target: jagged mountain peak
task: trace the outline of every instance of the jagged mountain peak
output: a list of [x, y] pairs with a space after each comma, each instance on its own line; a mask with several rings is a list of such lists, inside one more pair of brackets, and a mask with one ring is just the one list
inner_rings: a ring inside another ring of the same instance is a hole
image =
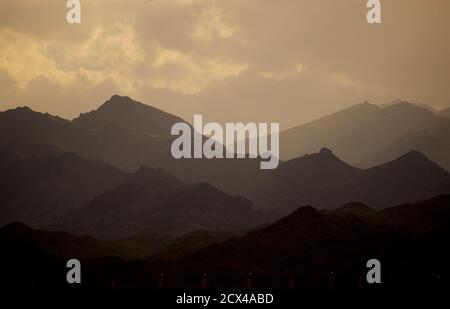
[[362, 218], [369, 219], [374, 218], [378, 216], [378, 212], [365, 204], [358, 202], [349, 202], [340, 207], [336, 209], [332, 212], [333, 214], [342, 215], [355, 215]]
[[343, 161], [336, 156], [330, 148], [323, 147], [319, 152], [305, 155], [282, 163], [282, 166], [291, 168], [294, 167], [300, 167], [302, 166], [310, 168], [316, 167], [317, 168], [334, 166], [335, 167], [343, 168], [351, 170], [356, 169]]
[[437, 170], [445, 171], [439, 165], [434, 162], [430, 160], [424, 155], [420, 151], [412, 150], [397, 158], [389, 162], [385, 163], [379, 166], [395, 166], [404, 167], [411, 166], [411, 168], [426, 167], [433, 168]]
[[23, 234], [21, 233], [32, 231], [32, 229], [26, 225], [18, 221], [14, 221], [1, 227], [0, 228], [0, 233], [6, 233]]
[[172, 185], [180, 184], [183, 182], [173, 175], [161, 168], [155, 169], [142, 165], [139, 170], [134, 173], [132, 178], [136, 182], [143, 184], [150, 184], [156, 182], [160, 183], [164, 183]]
[[100, 130], [107, 126], [113, 125], [122, 129], [154, 136], [166, 136], [170, 135], [170, 129], [174, 123], [184, 121], [178, 117], [146, 104], [134, 100], [127, 96], [112, 95], [112, 97], [95, 110], [87, 113], [83, 113], [73, 120], [73, 122], [85, 128], [93, 130]]

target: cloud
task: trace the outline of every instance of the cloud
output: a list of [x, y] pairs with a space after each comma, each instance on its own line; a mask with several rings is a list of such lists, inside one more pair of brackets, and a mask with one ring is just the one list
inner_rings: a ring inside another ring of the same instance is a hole
[[285, 128], [365, 100], [382, 103], [399, 97], [417, 102], [423, 102], [439, 108], [450, 104], [450, 93], [447, 84], [450, 79], [450, 41], [442, 39], [448, 36], [450, 1], [397, 0], [383, 3], [383, 24], [374, 26], [365, 21], [367, 7], [359, 0], [339, 1], [283, 0], [271, 1], [249, 0], [140, 0], [125, 2], [120, 0], [100, 1], [82, 1], [82, 25], [68, 25], [65, 20], [67, 9], [64, 1], [2, 0], [0, 7], [0, 109], [25, 104], [66, 117], [74, 117], [79, 113], [96, 107], [113, 94], [127, 95], [190, 119], [194, 112], [202, 112], [210, 121], [280, 121]]
[[338, 73], [331, 73], [333, 74], [329, 74], [329, 77], [337, 83], [345, 87], [355, 87], [359, 85], [354, 81], [349, 78], [346, 74]]
[[219, 80], [223, 80], [232, 77], [237, 77], [247, 68], [248, 64], [230, 62], [220, 59], [215, 58], [199, 59], [175, 50], [160, 48], [156, 55], [153, 65], [155, 77], [150, 79], [150, 86], [157, 88], [164, 88], [190, 95], [197, 94], [210, 83]]
[[198, 20], [193, 33], [193, 37], [200, 40], [206, 41], [210, 43], [216, 39], [229, 39], [233, 37], [238, 31], [238, 27], [234, 25], [227, 21], [227, 16], [223, 10], [216, 6], [204, 8], [201, 12], [197, 17], [197, 21]]
[[281, 81], [285, 79], [296, 75], [299, 74], [305, 70], [304, 65], [298, 63], [293, 66], [293, 68], [287, 69], [280, 72], [271, 72], [265, 71], [261, 73], [261, 76], [266, 79], [278, 81]]

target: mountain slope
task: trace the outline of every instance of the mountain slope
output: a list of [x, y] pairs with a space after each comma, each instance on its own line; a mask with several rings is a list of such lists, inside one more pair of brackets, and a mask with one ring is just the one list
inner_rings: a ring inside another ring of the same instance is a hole
[[[73, 122], [46, 114], [35, 112], [26, 107], [0, 112], [0, 137], [23, 142], [50, 145], [64, 151], [73, 152], [87, 158], [95, 159], [100, 158], [120, 168], [130, 171], [136, 170], [141, 164], [146, 163], [153, 166], [160, 166], [162, 161], [166, 161], [170, 151], [171, 138], [167, 137], [171, 131], [167, 131], [165, 136], [160, 136], [158, 134], [167, 129], [167, 123], [162, 127], [158, 127], [159, 122], [148, 124], [158, 136], [154, 136], [148, 132], [144, 132], [137, 130], [144, 121], [139, 122], [133, 127], [133, 119], [125, 118], [136, 113], [136, 106], [140, 106], [137, 113], [143, 112], [140, 109], [153, 110], [149, 107], [141, 107], [140, 103], [114, 96], [96, 111], [84, 116]], [[150, 114], [156, 119], [161, 118], [163, 122], [165, 118], [178, 119], [174, 117], [159, 111]], [[114, 117], [108, 122], [102, 118], [107, 116]], [[112, 105], [116, 113], [107, 113]], [[99, 126], [93, 126], [91, 121], [97, 121], [97, 117]], [[117, 114], [122, 114], [124, 118], [117, 118]], [[144, 117], [150, 113], [141, 113]], [[130, 125], [129, 129], [126, 124]]]
[[16, 163], [25, 158], [33, 156], [54, 156], [62, 154], [60, 150], [52, 146], [44, 144], [37, 144], [8, 139], [6, 138], [0, 137], [0, 171], [11, 165]]
[[58, 117], [47, 114], [35, 112], [27, 107], [18, 107], [18, 108], [0, 112], [0, 136], [14, 141], [50, 145], [59, 149], [67, 151], [76, 151], [85, 146], [89, 139], [89, 135], [75, 126], [72, 122]]
[[48, 226], [52, 229], [61, 229], [71, 233], [80, 234], [89, 234], [104, 239], [122, 238], [130, 235], [152, 231], [180, 234], [190, 231], [202, 229], [211, 230], [238, 230], [261, 224], [264, 218], [263, 214], [252, 209], [251, 203], [243, 198], [229, 195], [205, 183], [183, 183], [163, 170], [155, 170], [147, 167], [143, 167], [124, 183], [96, 197], [86, 206], [55, 220]]
[[379, 212], [384, 217], [384, 222], [388, 224], [412, 231], [415, 233], [429, 233], [434, 231], [438, 232], [449, 227], [450, 225], [450, 195], [443, 195], [415, 203], [410, 203], [388, 208]]
[[238, 193], [250, 183], [252, 176], [259, 171], [259, 160], [241, 160], [201, 159], [195, 160], [185, 159], [178, 160], [173, 158], [171, 154], [171, 145], [174, 137], [170, 135], [171, 127], [173, 123], [182, 121], [182, 119], [141, 103], [132, 100], [127, 97], [113, 96], [96, 110], [80, 116], [72, 121], [66, 120], [46, 114], [35, 112], [28, 108], [19, 108], [0, 113], [0, 138], [29, 143], [48, 145], [62, 151], [73, 152], [87, 158], [100, 159], [129, 172], [135, 172], [142, 164], [155, 168], [163, 168], [186, 182], [208, 182], [221, 189], [231, 193]]
[[423, 200], [441, 194], [450, 193], [450, 186], [447, 185], [449, 177], [449, 173], [417, 151], [412, 151], [394, 160], [372, 168], [365, 170], [354, 179], [354, 188], [360, 192], [355, 192], [353, 200], [360, 201], [378, 209], [396, 205], [407, 202], [411, 202]]
[[338, 159], [330, 150], [322, 149], [319, 153], [283, 162], [278, 169], [267, 172], [255, 181], [255, 186], [248, 196], [257, 206], [267, 209], [276, 209], [284, 213], [288, 213], [300, 205], [310, 204], [320, 208], [331, 208], [348, 203], [350, 201], [357, 201], [377, 209], [393, 206], [398, 204], [426, 199], [441, 194], [450, 193], [449, 173], [436, 164], [417, 152], [410, 152], [390, 162], [365, 170], [352, 167]]
[[275, 209], [284, 213], [288, 213], [300, 205], [316, 205], [319, 207], [323, 207], [327, 205], [335, 205], [336, 200], [346, 200], [345, 193], [349, 186], [351, 181], [360, 170], [353, 167], [338, 159], [329, 149], [323, 148], [318, 154], [311, 154], [281, 163], [277, 169], [269, 171], [265, 171], [255, 181], [254, 186], [248, 196], [257, 206], [267, 209]]
[[35, 226], [41, 224], [52, 217], [60, 215], [69, 210], [82, 206], [98, 194], [121, 183], [125, 179], [126, 174], [105, 163], [86, 160], [74, 154], [66, 153], [60, 156], [39, 156], [26, 158], [8, 167], [0, 172], [0, 225], [14, 221], [18, 221]]
[[408, 132], [413, 131], [429, 130], [448, 122], [448, 120], [440, 117], [431, 111], [419, 106], [405, 102], [401, 102], [384, 107], [380, 107], [367, 103], [359, 104], [333, 114], [288, 130], [281, 133], [280, 138], [282, 159], [285, 160], [300, 156], [304, 154], [318, 151], [321, 147], [327, 147], [334, 150], [338, 156], [347, 162], [355, 163], [374, 153], [380, 151]]
[[0, 241], [3, 245], [6, 242], [20, 243], [29, 245], [60, 257], [72, 258], [91, 258], [105, 256], [121, 256], [120, 252], [116, 251], [105, 243], [99, 240], [89, 236], [75, 236], [61, 232], [51, 232], [36, 230], [18, 222], [14, 222], [0, 228]]
[[402, 136], [383, 150], [370, 155], [356, 164], [359, 166], [364, 167], [368, 167], [381, 164], [394, 159], [407, 152], [413, 150], [419, 151], [443, 167], [447, 170], [450, 170], [450, 142], [448, 138], [450, 135], [450, 128], [441, 128], [440, 131], [411, 131]]
[[441, 117], [450, 118], [450, 108], [446, 108], [446, 109], [439, 111], [439, 114]]
[[[206, 273], [223, 285], [246, 287], [243, 278], [249, 278], [248, 273], [252, 272], [253, 286], [330, 288], [335, 287], [361, 287], [365, 285], [366, 263], [369, 259], [376, 258], [382, 261], [385, 274], [390, 274], [383, 282], [384, 286], [434, 286], [439, 285], [438, 275], [447, 275], [450, 270], [447, 264], [449, 253], [445, 246], [449, 240], [450, 222], [450, 196], [443, 196], [414, 204], [404, 205], [381, 211], [380, 215], [385, 221], [376, 223], [370, 222], [357, 215], [340, 212], [322, 213], [309, 206], [300, 207], [291, 214], [264, 228], [248, 233], [242, 237], [208, 247], [166, 266], [166, 271], [186, 285], [193, 283], [188, 280], [196, 273]], [[421, 221], [416, 219], [426, 214], [427, 229], [423, 229]], [[415, 271], [411, 273], [412, 264]], [[176, 276], [183, 273], [183, 277]]]
[[130, 130], [135, 133], [139, 133], [146, 134], [150, 136], [170, 136], [171, 127], [178, 122], [184, 122], [181, 118], [172, 115], [155, 108], [133, 100], [128, 97], [123, 97], [114, 95], [96, 110], [82, 114], [73, 120], [74, 123], [86, 129], [95, 130], [100, 130], [105, 127], [110, 126], [116, 126], [122, 129]]
[[[125, 261], [115, 257], [98, 257], [110, 252], [110, 242], [103, 243], [90, 237], [79, 237], [61, 233], [37, 231], [16, 223], [0, 228], [0, 243], [2, 247], [0, 266], [4, 279], [0, 285], [7, 287], [68, 287], [65, 278], [67, 256], [97, 257], [93, 259], [83, 258], [83, 287], [92, 288], [130, 287], [149, 288], [163, 287], [176, 288], [199, 288], [202, 276], [206, 274], [208, 287], [261, 288], [355, 288], [368, 287], [365, 280], [367, 269], [366, 264], [369, 259], [378, 258], [382, 264], [382, 287], [449, 287], [445, 279], [450, 273], [448, 264], [449, 254], [446, 246], [450, 240], [450, 194], [411, 204], [407, 204], [380, 211], [371, 210], [361, 204], [348, 204], [334, 211], [320, 212], [309, 206], [301, 207], [289, 215], [267, 226], [227, 240], [230, 235], [221, 233], [195, 232], [176, 239], [153, 258], [142, 261]], [[379, 214], [383, 222], [371, 222], [374, 212]], [[136, 241], [142, 240], [144, 245], [146, 236], [137, 236]], [[203, 247], [212, 240], [211, 245]], [[155, 236], [149, 236], [151, 242]]]
[[[255, 287], [264, 286], [288, 288], [290, 280], [295, 279], [295, 285], [299, 287], [330, 287], [330, 271], [338, 273], [340, 277], [336, 283], [340, 286], [355, 287], [365, 262], [369, 256], [379, 256], [383, 246], [390, 247], [392, 242], [396, 242], [397, 236], [388, 228], [377, 229], [354, 216], [330, 216], [322, 214], [310, 206], [305, 206], [286, 217], [264, 228], [249, 233], [238, 239], [233, 239], [221, 244], [217, 244], [185, 257], [180, 260], [166, 266], [165, 271], [174, 276], [185, 285], [189, 284], [189, 279], [196, 273], [206, 273], [224, 286], [245, 287], [245, 278], [253, 277]], [[183, 277], [176, 275], [182, 273]]]

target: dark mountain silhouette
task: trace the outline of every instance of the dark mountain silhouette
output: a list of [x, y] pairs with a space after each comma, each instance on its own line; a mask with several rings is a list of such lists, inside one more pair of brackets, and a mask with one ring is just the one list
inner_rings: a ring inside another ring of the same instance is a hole
[[115, 95], [96, 110], [82, 114], [73, 120], [74, 123], [84, 128], [91, 130], [102, 130], [106, 127], [110, 126], [114, 126], [137, 133], [156, 137], [161, 136], [166, 137], [170, 136], [171, 128], [174, 123], [183, 122], [182, 118], [177, 117], [155, 108], [133, 100], [128, 97], [123, 97]]
[[[47, 145], [56, 151], [72, 151], [86, 158], [99, 158], [132, 173], [143, 164], [155, 169], [163, 168], [185, 183], [206, 182], [230, 194], [247, 196], [258, 207], [266, 209], [280, 209], [286, 213], [303, 204], [311, 204], [320, 207], [333, 207], [353, 200], [362, 201], [372, 207], [379, 208], [417, 200], [448, 192], [448, 182], [441, 181], [442, 172], [430, 173], [416, 169], [415, 164], [420, 164], [424, 160], [410, 161], [411, 166], [406, 169], [392, 167], [392, 173], [382, 172], [378, 166], [373, 170], [360, 170], [342, 162], [330, 152], [324, 151], [318, 156], [302, 157], [284, 162], [274, 171], [260, 171], [259, 160], [207, 160], [175, 160], [170, 155], [171, 136], [164, 132], [179, 118], [126, 97], [114, 96], [95, 111], [81, 115], [72, 122], [46, 114], [36, 113], [27, 108], [19, 108], [0, 113], [0, 137], [17, 142], [35, 145]], [[448, 135], [449, 122], [427, 109], [405, 102], [398, 102], [382, 108], [368, 103], [361, 104], [282, 133], [289, 138], [281, 141], [281, 146], [301, 147], [305, 151], [328, 144], [341, 158], [341, 153], [352, 161], [385, 149], [411, 132], [423, 129], [439, 141], [423, 148], [425, 153], [433, 153], [430, 157], [440, 163], [448, 161], [442, 142]], [[378, 157], [394, 160], [418, 146], [414, 143], [409, 143], [388, 155]], [[436, 175], [428, 185], [424, 175]], [[375, 158], [371, 161], [379, 165], [384, 162]], [[10, 158], [7, 153], [5, 162], [17, 162]], [[390, 186], [380, 185], [386, 181]], [[406, 183], [403, 188], [400, 179]], [[439, 182], [438, 188], [433, 187]], [[23, 218], [10, 218], [16, 220]]]
[[[223, 160], [219, 159], [183, 160], [172, 159], [170, 147], [174, 137], [170, 135], [172, 124], [179, 122], [186, 122], [180, 118], [128, 98], [115, 95], [96, 110], [78, 117], [72, 121], [87, 131], [109, 135], [112, 131], [120, 131], [116, 137], [111, 136], [109, 144], [102, 147], [112, 149], [108, 154], [99, 153], [98, 156], [130, 171], [134, 171], [141, 165], [146, 165], [155, 168], [163, 168], [186, 182], [207, 182], [230, 193], [241, 193], [242, 189], [246, 187], [252, 176], [256, 174], [259, 168], [259, 160]], [[121, 144], [124, 140], [133, 141], [121, 146], [119, 153], [115, 147], [117, 143]], [[129, 137], [121, 137], [126, 131]], [[127, 154], [123, 153], [122, 149], [127, 149]], [[236, 183], [236, 179], [241, 180]]]
[[150, 233], [134, 235], [128, 238], [111, 241], [103, 241], [87, 235], [80, 236], [58, 231], [49, 231], [33, 229], [19, 222], [13, 222], [0, 228], [0, 243], [18, 243], [33, 247], [59, 257], [68, 259], [72, 258], [85, 259], [89, 259], [103, 257], [117, 257], [128, 260], [139, 259], [163, 260], [174, 260], [211, 245], [225, 241], [233, 237], [238, 237], [239, 234], [233, 232], [211, 231], [204, 230], [191, 232], [179, 237]]
[[229, 195], [206, 183], [184, 183], [161, 169], [157, 170], [142, 166], [129, 180], [117, 187], [97, 196], [87, 205], [53, 221], [48, 227], [77, 234], [88, 234], [101, 238], [111, 239], [151, 231], [178, 234], [200, 229], [215, 230], [238, 230], [261, 224], [265, 217], [263, 213], [253, 210], [250, 202], [243, 198]]
[[[339, 157], [347, 162], [356, 163], [373, 154], [384, 149], [408, 132], [413, 131], [429, 130], [449, 122], [428, 109], [406, 102], [400, 102], [384, 107], [380, 107], [366, 102], [349, 108], [308, 123], [295, 127], [281, 133], [280, 138], [281, 152], [281, 159], [286, 160], [306, 154], [316, 152], [323, 147], [333, 149]], [[416, 149], [407, 149], [411, 151]]]
[[[319, 211], [309, 206], [300, 207], [291, 214], [268, 226], [240, 235], [230, 235], [219, 233], [195, 232], [176, 239], [153, 258], [143, 261], [128, 261], [115, 257], [104, 257], [82, 260], [83, 270], [83, 288], [100, 287], [104, 288], [119, 287], [200, 287], [201, 277], [206, 272], [209, 287], [273, 287], [353, 288], [365, 286], [366, 261], [375, 257], [382, 262], [383, 275], [382, 287], [437, 287], [448, 286], [446, 279], [450, 274], [448, 265], [449, 253], [446, 249], [450, 233], [450, 194], [411, 204], [400, 205], [381, 211], [372, 210], [359, 203], [347, 204], [332, 211]], [[2, 285], [29, 287], [68, 287], [65, 281], [65, 264], [68, 252], [76, 254], [81, 245], [89, 244], [87, 252], [93, 256], [105, 254], [92, 248], [101, 248], [105, 244], [89, 237], [81, 237], [58, 233], [32, 230], [18, 223], [14, 223], [0, 229]], [[208, 246], [203, 246], [215, 238], [221, 239]], [[377, 221], [373, 221], [374, 213], [378, 213]], [[106, 253], [110, 249], [107, 241]]]
[[0, 171], [0, 220], [0, 224], [5, 224], [14, 221], [20, 221], [35, 226], [42, 224], [51, 217], [63, 214], [69, 210], [81, 207], [98, 194], [121, 183], [126, 178], [126, 174], [106, 163], [86, 160], [72, 153], [66, 153], [59, 156], [32, 156], [21, 160]]
[[450, 193], [450, 185], [448, 187], [449, 173], [435, 163], [429, 160], [422, 154], [416, 151], [412, 151], [390, 162], [365, 170], [356, 177], [353, 186], [359, 193], [351, 200], [357, 200], [367, 204], [372, 207], [379, 208], [396, 205], [407, 202], [418, 201], [442, 194]]
[[86, 158], [101, 159], [129, 172], [135, 172], [142, 164], [155, 168], [163, 168], [186, 182], [208, 182], [221, 189], [231, 193], [238, 193], [248, 186], [252, 178], [259, 171], [259, 160], [223, 160], [219, 159], [179, 160], [172, 158], [170, 148], [174, 137], [170, 135], [170, 129], [173, 123], [182, 121], [182, 119], [141, 103], [134, 101], [127, 97], [114, 96], [95, 111], [81, 115], [72, 121], [66, 120], [46, 114], [35, 112], [28, 108], [19, 108], [0, 113], [0, 137], [29, 143], [49, 145], [62, 151], [74, 152]]
[[255, 180], [253, 189], [248, 196], [257, 206], [267, 209], [276, 209], [284, 213], [288, 213], [302, 204], [317, 205], [321, 207], [328, 205], [335, 205], [336, 200], [346, 200], [347, 196], [345, 195], [352, 180], [359, 171], [359, 169], [353, 167], [338, 159], [329, 149], [323, 148], [319, 153], [306, 155], [302, 157], [280, 163], [277, 169], [263, 172], [260, 177]]
[[48, 231], [33, 229], [19, 222], [13, 222], [0, 228], [0, 244], [16, 243], [33, 247], [59, 257], [68, 259], [72, 258], [85, 259], [89, 259], [103, 257], [117, 257], [128, 260], [137, 259], [148, 259], [152, 256], [151, 260], [173, 260], [179, 258], [208, 246], [225, 241], [233, 237], [238, 237], [238, 234], [231, 232], [197, 231], [186, 234], [179, 237], [150, 233], [135, 235], [127, 238], [111, 241], [102, 241], [90, 236], [79, 236], [57, 231]]
[[357, 216], [371, 223], [383, 223], [384, 219], [380, 211], [375, 210], [366, 205], [362, 203], [356, 202], [350, 202], [338, 208], [331, 210], [321, 210], [327, 214], [338, 215], [342, 216], [353, 215]]
[[[0, 112], [0, 136], [10, 139], [32, 143], [51, 145], [63, 151], [73, 152], [87, 158], [102, 159], [114, 165], [129, 171], [136, 170], [141, 164], [146, 163], [152, 165], [165, 160], [170, 152], [170, 141], [168, 137], [154, 136], [149, 132], [138, 131], [138, 124], [144, 121], [139, 122], [130, 128], [124, 127], [123, 119], [116, 114], [129, 115], [136, 113], [136, 106], [139, 106], [138, 111], [144, 116], [151, 114], [153, 118], [168, 119], [167, 113], [148, 107], [149, 112], [145, 113], [145, 107], [127, 98], [114, 96], [105, 103], [99, 110], [80, 117], [73, 122], [49, 115], [35, 112], [26, 107]], [[164, 131], [168, 124], [158, 127], [157, 123], [148, 125], [157, 133]], [[109, 122], [101, 122], [107, 114], [114, 118]], [[93, 126], [91, 118], [100, 121], [98, 126]], [[133, 123], [133, 119], [129, 119], [129, 123]], [[109, 113], [112, 108], [113, 112]]]
[[417, 201], [450, 192], [449, 173], [436, 164], [418, 152], [411, 152], [392, 161], [366, 170], [355, 168], [341, 161], [329, 149], [322, 149], [319, 153], [305, 156], [281, 163], [278, 169], [265, 173], [255, 183], [254, 189], [248, 196], [258, 207], [269, 208], [275, 208], [280, 211], [290, 212], [299, 205], [306, 204], [315, 205], [320, 208], [331, 208], [353, 201], [359, 201], [375, 208], [383, 208], [407, 202]]
[[364, 204], [355, 202], [349, 203], [333, 210], [323, 210], [324, 214], [339, 215], [343, 216], [350, 215], [354, 215], [372, 224], [385, 225], [389, 225], [418, 234], [421, 233], [428, 233], [433, 231], [437, 231], [450, 226], [450, 195], [443, 195], [415, 203], [409, 203], [387, 208], [382, 210], [375, 210]]
[[[372, 211], [360, 204], [347, 205], [330, 213], [320, 212], [309, 206], [301, 207], [296, 211], [267, 227], [251, 232], [240, 238], [217, 244], [185, 257], [179, 261], [166, 266], [166, 271], [174, 276], [178, 273], [183, 273], [183, 278], [177, 278], [185, 285], [193, 284], [194, 274], [205, 272], [211, 277], [234, 286], [245, 287], [245, 274], [251, 271], [254, 282], [252, 286], [292, 287], [360, 287], [364, 285], [366, 272], [365, 263], [368, 259], [376, 257], [383, 262], [385, 277], [384, 286], [436, 286], [440, 284], [438, 279], [449, 274], [449, 268], [446, 261], [450, 255], [444, 244], [449, 240], [450, 218], [450, 196], [446, 195], [415, 204], [404, 205], [381, 211], [382, 222], [368, 222], [364, 217]], [[423, 229], [421, 221], [416, 219], [421, 216], [427, 217], [427, 229]], [[361, 217], [352, 213], [356, 208], [365, 214]], [[414, 264], [414, 271], [408, 268]]]
[[[48, 145], [67, 151], [71, 151], [88, 158], [99, 158], [130, 172], [135, 171], [141, 165], [165, 169], [185, 182], [207, 182], [226, 192], [233, 194], [251, 195], [254, 179], [265, 171], [259, 171], [259, 160], [174, 160], [170, 154], [170, 147], [173, 137], [169, 136], [169, 127], [182, 119], [125, 97], [114, 96], [95, 111], [81, 115], [72, 122], [45, 114], [36, 113], [27, 108], [20, 108], [0, 113], [0, 136], [29, 143]], [[405, 102], [398, 102], [381, 108], [368, 103], [361, 104], [282, 133], [280, 146], [294, 149], [282, 149], [282, 156], [288, 157], [302, 153], [314, 152], [327, 145], [341, 158], [348, 162], [358, 162], [357, 166], [374, 166], [394, 159], [412, 150], [418, 150], [444, 167], [449, 166], [448, 138], [450, 127], [449, 121], [422, 107]], [[413, 132], [433, 132], [424, 134], [418, 134]]]
[[61, 154], [60, 150], [52, 146], [44, 144], [37, 144], [22, 142], [15, 140], [8, 139], [0, 137], [0, 171], [13, 164], [18, 162], [23, 159], [32, 156], [53, 156]]
[[191, 232], [178, 238], [173, 241], [165, 248], [153, 256], [149, 260], [150, 262], [159, 261], [176, 260], [209, 246], [226, 241], [232, 238], [236, 238], [241, 235], [235, 232], [219, 231], [207, 231], [203, 230], [201, 231], [197, 231]]
[[71, 258], [90, 258], [106, 256], [121, 256], [122, 253], [118, 250], [114, 250], [113, 247], [101, 241], [90, 236], [76, 236], [61, 232], [51, 232], [36, 230], [18, 222], [14, 222], [0, 228], [0, 241], [3, 245], [6, 242], [12, 242], [26, 244], [57, 256]]
[[439, 233], [447, 229], [450, 225], [450, 195], [443, 195], [434, 198], [416, 203], [409, 203], [385, 209], [380, 212], [383, 218], [385, 223], [406, 229], [415, 233], [428, 233], [435, 232]]
[[128, 260], [133, 259], [147, 259], [152, 256], [159, 253], [178, 239], [170, 235], [165, 235], [158, 233], [154, 233], [149, 232], [135, 235], [121, 239], [110, 241], [105, 241], [103, 242], [112, 248], [121, 255], [118, 254], [114, 255]]

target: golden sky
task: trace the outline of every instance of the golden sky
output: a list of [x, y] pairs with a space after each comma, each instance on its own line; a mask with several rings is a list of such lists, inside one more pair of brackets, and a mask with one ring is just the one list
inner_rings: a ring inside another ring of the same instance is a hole
[[366, 0], [88, 0], [82, 0], [82, 24], [72, 25], [66, 22], [66, 0], [0, 0], [0, 110], [26, 105], [34, 109], [70, 118], [95, 108], [114, 94], [125, 95], [176, 114], [192, 122], [192, 113], [202, 113], [206, 121], [250, 121], [279, 122], [284, 129], [366, 100], [378, 104], [400, 99], [427, 104], [437, 109], [450, 106], [450, 0], [382, 0], [382, 25], [371, 25], [366, 22]]

